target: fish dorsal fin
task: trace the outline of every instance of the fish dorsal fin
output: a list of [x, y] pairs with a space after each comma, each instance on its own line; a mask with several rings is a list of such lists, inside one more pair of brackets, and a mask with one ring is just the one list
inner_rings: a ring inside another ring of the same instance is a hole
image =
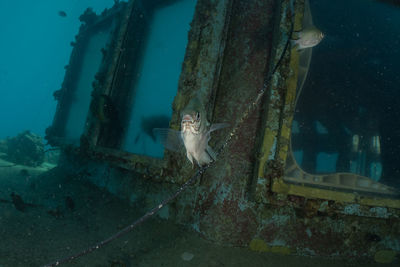
[[[299, 58], [299, 68], [296, 97], [296, 101], [295, 106], [297, 103], [297, 101], [300, 95], [306, 79], [308, 74], [309, 69], [312, 56], [312, 48], [308, 48], [310, 49], [305, 49], [300, 53]], [[303, 26], [302, 24], [303, 29], [315, 27], [313, 24], [312, 16], [310, 7], [309, 0], [306, 0], [305, 3], [303, 19]]]
[[316, 27], [314, 26], [312, 17], [310, 5], [309, 0], [305, 0], [305, 5], [304, 10], [303, 21], [302, 25], [303, 29], [312, 28]]

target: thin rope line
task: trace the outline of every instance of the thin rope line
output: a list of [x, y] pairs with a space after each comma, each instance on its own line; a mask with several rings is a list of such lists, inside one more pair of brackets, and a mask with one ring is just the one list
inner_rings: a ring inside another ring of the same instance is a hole
[[[159, 211], [163, 207], [176, 198], [189, 186], [195, 182], [207, 169], [215, 163], [215, 160], [209, 164], [202, 167], [197, 171], [193, 177], [192, 177], [179, 188], [175, 193], [164, 200], [157, 206], [152, 209], [140, 218], [135, 221], [131, 224], [104, 240], [80, 252], [49, 264], [43, 265], [43, 267], [52, 267], [69, 262], [76, 259], [80, 257], [88, 254], [104, 246], [123, 235], [133, 230], [137, 226], [144, 222]], [[268, 74], [266, 78], [262, 88], [255, 99], [237, 123], [234, 129], [233, 129], [224, 143], [217, 152], [217, 156], [221, 154], [236, 133], [240, 125], [254, 109], [259, 103], [266, 90], [273, 75], [274, 75], [281, 63], [290, 43], [290, 37], [293, 31], [293, 20], [292, 22], [290, 32], [290, 34], [281, 55], [272, 72]]]
[[195, 182], [205, 171], [211, 165], [206, 165], [198, 170], [194, 176], [186, 182], [172, 195], [161, 202], [160, 204], [149, 211], [144, 215], [123, 229], [106, 239], [80, 252], [49, 264], [44, 265], [43, 267], [49, 267], [58, 266], [61, 264], [69, 262], [77, 258], [88, 254], [104, 246], [123, 235], [133, 230], [134, 228], [142, 223], [158, 212], [158, 211], [174, 199], [189, 186]]
[[232, 138], [236, 133], [239, 128], [239, 126], [258, 105], [262, 97], [265, 93], [268, 86], [273, 76], [277, 70], [280, 65], [289, 46], [290, 42], [290, 37], [292, 34], [294, 26], [294, 23], [291, 23], [290, 33], [284, 48], [278, 61], [275, 65], [272, 72], [269, 72], [267, 77], [266, 78], [262, 88], [258, 94], [256, 98], [248, 108], [243, 114], [243, 115], [238, 121], [235, 127], [230, 133], [228, 137], [224, 143], [217, 152], [217, 156], [222, 152], [231, 140]]

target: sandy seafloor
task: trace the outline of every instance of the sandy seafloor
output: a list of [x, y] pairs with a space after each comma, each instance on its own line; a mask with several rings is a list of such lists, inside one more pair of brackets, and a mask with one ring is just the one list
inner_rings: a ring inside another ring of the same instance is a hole
[[[0, 202], [0, 267], [21, 267], [42, 266], [69, 255], [74, 254], [108, 237], [146, 213], [140, 205], [132, 205], [91, 184], [78, 176], [57, 175], [53, 170], [45, 176], [34, 176], [34, 170], [20, 166], [8, 167], [0, 167], [0, 199], [9, 201], [11, 192], [19, 194], [25, 202], [37, 205], [36, 207], [27, 207], [23, 212], [16, 209], [12, 203]], [[125, 267], [138, 266], [142, 267], [161, 266], [167, 267], [186, 266], [275, 266], [300, 266], [304, 267], [339, 266], [398, 266], [398, 261], [390, 264], [380, 264], [372, 262], [351, 262], [321, 258], [253, 252], [247, 248], [224, 247], [216, 245], [201, 238], [197, 232], [155, 216], [134, 230], [104, 247], [63, 266]], [[189, 261], [183, 260], [181, 256], [185, 251], [195, 256]], [[68, 195], [73, 201], [75, 207], [68, 206], [65, 200]], [[7, 162], [0, 160], [0, 166], [7, 166]]]

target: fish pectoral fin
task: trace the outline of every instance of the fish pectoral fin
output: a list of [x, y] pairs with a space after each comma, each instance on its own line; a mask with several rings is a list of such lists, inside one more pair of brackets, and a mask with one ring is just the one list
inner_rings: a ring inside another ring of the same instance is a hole
[[161, 142], [166, 149], [176, 152], [179, 152], [184, 146], [180, 131], [173, 130], [168, 128], [153, 128], [153, 133], [157, 140]]
[[228, 127], [230, 125], [227, 123], [214, 123], [216, 124], [212, 124], [210, 128], [209, 133], [213, 132], [213, 131]]
[[302, 55], [304, 51], [312, 49], [312, 47], [301, 47], [299, 46], [298, 45], [297, 50], [300, 56], [301, 55]]

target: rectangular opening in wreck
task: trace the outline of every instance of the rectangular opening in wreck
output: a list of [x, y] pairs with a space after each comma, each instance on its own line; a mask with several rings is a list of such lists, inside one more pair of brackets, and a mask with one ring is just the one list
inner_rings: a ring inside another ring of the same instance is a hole
[[168, 1], [141, 1], [140, 5], [143, 11], [139, 14], [143, 16], [145, 32], [142, 36], [140, 51], [132, 63], [136, 65], [130, 84], [130, 91], [131, 105], [128, 111], [129, 115], [121, 148], [123, 150], [132, 153], [154, 157], [162, 158], [164, 149], [161, 143], [157, 142], [156, 138], [153, 133], [153, 128], [168, 128], [172, 112], [172, 103], [177, 91], [179, 76], [181, 71], [188, 39], [188, 33], [195, 9], [196, 0], [170, 0]]
[[[94, 89], [99, 90], [97, 87], [101, 87], [104, 81], [99, 81], [108, 68], [109, 64], [110, 56], [107, 57], [117, 29], [120, 23], [119, 16], [126, 5], [124, 2], [117, 2], [111, 9], [103, 11], [100, 15], [96, 15], [89, 7], [80, 17], [82, 24], [74, 42], [71, 43], [73, 49], [70, 58], [69, 63], [66, 67], [66, 72], [62, 86], [60, 90], [54, 92], [54, 96], [58, 102], [56, 113], [52, 125], [46, 131], [46, 138], [51, 146], [57, 146], [69, 144], [76, 146], [80, 145], [82, 134], [88, 130], [88, 120], [90, 107]], [[101, 71], [103, 75], [99, 75]]]
[[[297, 91], [298, 95], [292, 127], [291, 146], [286, 163], [284, 180], [292, 183], [331, 188], [352, 192], [370, 193], [398, 198], [400, 187], [400, 168], [398, 164], [400, 152], [400, 125], [395, 122], [400, 112], [400, 100], [397, 85], [400, 81], [397, 71], [400, 67], [400, 50], [394, 44], [400, 42], [400, 30], [394, 26], [400, 24], [400, 7], [383, 1], [372, 0], [366, 1], [353, 0], [347, 1], [309, 0], [312, 19], [307, 21], [307, 6], [304, 13], [303, 28], [313, 25], [321, 30], [326, 36], [318, 46], [299, 54], [299, 78]], [[358, 15], [348, 16], [338, 6], [358, 8]]]
[[84, 130], [90, 103], [91, 101], [91, 93], [93, 89], [92, 84], [95, 78], [95, 75], [98, 71], [102, 61], [103, 56], [102, 51], [106, 46], [109, 41], [113, 27], [111, 25], [107, 25], [107, 27], [103, 28], [90, 36], [87, 42], [86, 48], [82, 58], [81, 70], [77, 78], [75, 91], [71, 105], [69, 115], [66, 123], [65, 134], [65, 138], [68, 143], [79, 145], [80, 136], [81, 136]]

